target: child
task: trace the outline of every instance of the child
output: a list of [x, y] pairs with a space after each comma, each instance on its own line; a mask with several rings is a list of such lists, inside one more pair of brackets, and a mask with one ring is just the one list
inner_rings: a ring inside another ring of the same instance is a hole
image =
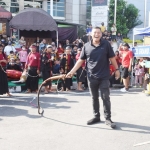
[[10, 51], [10, 54], [8, 56], [8, 61], [10, 62], [11, 59], [16, 60], [17, 57], [16, 56], [13, 51]]
[[16, 65], [20, 66], [18, 67], [21, 68], [23, 71], [24, 69], [22, 63], [21, 63], [19, 58], [17, 58], [16, 61]]
[[144, 69], [139, 63], [138, 61], [135, 65], [134, 69], [135, 71], [135, 86], [136, 88], [138, 84], [138, 80], [141, 88], [143, 83], [142, 82], [142, 81], [144, 74]]
[[15, 60], [12, 58], [9, 63], [7, 67], [8, 70], [13, 70], [22, 71], [21, 67], [20, 66], [16, 64]]
[[27, 54], [28, 56], [27, 51], [25, 46], [22, 46], [22, 50], [20, 51], [19, 52], [19, 58], [21, 63], [23, 67], [23, 69], [24, 69], [27, 58]]

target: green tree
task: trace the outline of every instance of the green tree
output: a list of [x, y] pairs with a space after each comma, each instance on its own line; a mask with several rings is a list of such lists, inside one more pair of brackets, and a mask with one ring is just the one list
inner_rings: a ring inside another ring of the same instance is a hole
[[139, 10], [132, 4], [130, 4], [126, 6], [125, 15], [127, 18], [127, 23], [126, 21], [127, 27], [129, 30], [129, 31], [135, 27], [143, 23], [140, 19], [139, 21]]
[[[140, 25], [142, 23], [139, 19], [139, 10], [132, 4], [127, 5], [127, 2], [124, 0], [117, 0], [117, 7], [116, 18], [116, 22], [117, 32], [119, 32], [123, 34], [124, 36], [128, 36], [127, 35], [131, 29], [138, 25]], [[115, 4], [114, 6], [115, 0], [110, 0], [109, 11], [109, 30], [114, 22], [114, 10]]]

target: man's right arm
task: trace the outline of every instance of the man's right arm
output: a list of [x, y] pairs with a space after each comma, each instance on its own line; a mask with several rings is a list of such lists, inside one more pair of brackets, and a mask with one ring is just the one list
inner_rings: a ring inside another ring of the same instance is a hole
[[80, 59], [79, 58], [75, 65], [72, 69], [66, 76], [66, 78], [72, 77], [75, 73], [82, 65], [84, 62], [84, 60]]

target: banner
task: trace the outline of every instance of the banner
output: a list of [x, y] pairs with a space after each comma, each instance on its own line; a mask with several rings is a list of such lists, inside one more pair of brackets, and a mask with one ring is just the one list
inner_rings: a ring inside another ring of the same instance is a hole
[[108, 11], [107, 0], [93, 0], [92, 2], [91, 17], [91, 22], [93, 27], [97, 26], [100, 27], [102, 22], [104, 22], [104, 26], [107, 26], [108, 22]]
[[150, 57], [150, 46], [141, 46], [137, 47], [133, 49], [132, 50], [134, 54], [135, 57]]
[[92, 6], [103, 6], [107, 5], [107, 0], [92, 0]]

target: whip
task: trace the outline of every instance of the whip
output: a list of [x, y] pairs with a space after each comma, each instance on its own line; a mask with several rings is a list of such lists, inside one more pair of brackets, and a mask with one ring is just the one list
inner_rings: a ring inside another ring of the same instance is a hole
[[37, 96], [38, 110], [38, 114], [43, 115], [44, 111], [40, 106], [39, 96], [41, 89], [43, 86], [45, 84], [49, 81], [54, 80], [58, 80], [62, 79], [65, 80], [66, 76], [66, 74], [61, 75], [52, 77], [49, 78], [44, 81], [43, 82], [40, 86], [38, 90]]

